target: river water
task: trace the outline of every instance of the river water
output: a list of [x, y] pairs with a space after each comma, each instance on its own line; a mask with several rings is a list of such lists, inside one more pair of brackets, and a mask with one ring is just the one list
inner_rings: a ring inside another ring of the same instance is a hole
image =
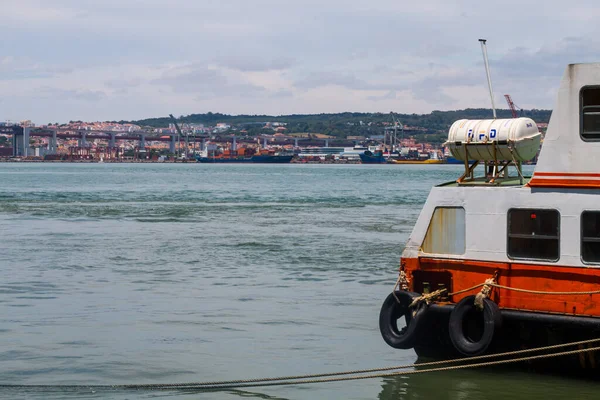
[[[105, 164], [30, 164], [0, 163], [0, 238], [2, 277], [0, 284], [0, 384], [109, 384], [205, 381], [339, 371], [406, 364], [417, 360], [413, 352], [393, 350], [382, 341], [378, 328], [378, 310], [394, 284], [401, 251], [432, 185], [457, 178], [461, 166], [311, 165]], [[597, 398], [600, 385], [586, 381], [562, 379], [506, 369], [467, 371], [314, 385], [260, 388], [206, 393], [99, 390], [55, 391], [0, 389], [0, 397], [14, 399], [147, 399], [151, 398], [210, 399], [260, 398], [265, 399], [500, 399]]]

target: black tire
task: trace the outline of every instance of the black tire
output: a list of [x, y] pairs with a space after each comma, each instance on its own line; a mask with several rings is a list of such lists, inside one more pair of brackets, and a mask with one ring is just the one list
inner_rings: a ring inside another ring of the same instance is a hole
[[[401, 291], [396, 292], [399, 302], [398, 302], [392, 293], [387, 297], [382, 306], [379, 318], [379, 325], [381, 334], [385, 342], [392, 347], [399, 349], [409, 349], [413, 348], [418, 337], [418, 331], [419, 321], [425, 313], [426, 307], [424, 302], [414, 309], [410, 309], [409, 306], [415, 298], [421, 296], [417, 293]], [[398, 329], [397, 321], [404, 316], [407, 325], [403, 329]]]
[[[501, 327], [502, 319], [498, 305], [488, 298], [484, 299], [484, 306], [483, 310], [478, 310], [474, 304], [475, 296], [469, 296], [458, 302], [450, 315], [449, 322], [449, 335], [452, 343], [457, 351], [466, 356], [476, 356], [484, 353], [492, 342], [495, 332]], [[473, 329], [476, 334], [472, 334]]]

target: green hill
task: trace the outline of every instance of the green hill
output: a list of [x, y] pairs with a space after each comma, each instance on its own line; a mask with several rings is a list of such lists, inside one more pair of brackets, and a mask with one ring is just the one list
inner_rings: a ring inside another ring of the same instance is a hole
[[[296, 114], [275, 116], [269, 115], [231, 115], [209, 112], [204, 114], [193, 114], [178, 117], [178, 122], [182, 123], [203, 124], [207, 126], [213, 126], [218, 123], [227, 123], [237, 130], [245, 129], [249, 135], [264, 133], [263, 124], [267, 122], [281, 122], [286, 123], [287, 133], [304, 132], [314, 132], [344, 138], [348, 136], [367, 136], [381, 134], [384, 126], [393, 122], [390, 113], [364, 113], [350, 112], [330, 114]], [[448, 129], [453, 122], [459, 119], [487, 119], [492, 117], [492, 109], [465, 109], [452, 111], [434, 111], [428, 114], [408, 114], [394, 113], [397, 120], [407, 126], [425, 128], [414, 135], [420, 139], [434, 142], [443, 141]], [[548, 123], [552, 110], [543, 110], [533, 109], [522, 111], [521, 115], [531, 118], [537, 122]], [[169, 117], [162, 117], [133, 121], [120, 121], [134, 123], [142, 126], [157, 127], [165, 127], [172, 122]], [[510, 110], [500, 109], [497, 113], [498, 118], [511, 118]]]

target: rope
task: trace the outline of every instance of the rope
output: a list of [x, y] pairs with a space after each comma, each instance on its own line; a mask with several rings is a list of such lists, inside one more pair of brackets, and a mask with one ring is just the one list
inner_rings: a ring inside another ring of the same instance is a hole
[[412, 308], [419, 304], [419, 303], [424, 302], [428, 305], [433, 301], [434, 301], [442, 294], [448, 290], [445, 289], [439, 289], [435, 291], [430, 293], [423, 294], [420, 296], [414, 299], [409, 306], [409, 308]]
[[[600, 290], [575, 292], [565, 291], [553, 292], [516, 288], [498, 284], [488, 280], [484, 282], [465, 289], [449, 293], [447, 296], [449, 297], [465, 293], [486, 286], [489, 288], [493, 287], [502, 289], [531, 294], [546, 295], [591, 295], [600, 294]], [[424, 294], [417, 298], [411, 303], [410, 307], [412, 307], [416, 304], [424, 300], [429, 302], [440, 296], [444, 292], [448, 290], [444, 288], [428, 294]], [[398, 303], [400, 303], [400, 301], [395, 293], [399, 283], [405, 277], [399, 276], [392, 293]]]
[[399, 275], [397, 280], [392, 291], [392, 293], [398, 304], [402, 303], [401, 302], [395, 292], [399, 285], [400, 289], [404, 291], [408, 290], [409, 286], [409, 282], [410, 283], [404, 270], [401, 268], [399, 272]]
[[396, 294], [396, 289], [398, 286], [400, 282], [403, 277], [401, 273], [400, 273], [392, 291], [392, 293], [397, 302], [397, 303], [401, 303], [399, 299]]
[[482, 284], [478, 284], [469, 288], [464, 289], [459, 291], [448, 293], [449, 298], [451, 296], [452, 296], [468, 292], [483, 286], [485, 285], [483, 282]]
[[600, 290], [589, 291], [571, 292], [564, 291], [562, 292], [552, 292], [532, 290], [526, 289], [512, 288], [507, 286], [496, 284], [492, 284], [489, 286], [493, 286], [499, 288], [520, 292], [532, 294], [551, 295], [587, 295], [600, 294]]
[[482, 283], [459, 291], [453, 292], [448, 294], [448, 296], [452, 296], [460, 294], [471, 291], [478, 288], [486, 285], [498, 288], [519, 292], [532, 294], [547, 295], [589, 295], [600, 294], [600, 290], [588, 291], [582, 291], [576, 292], [564, 291], [554, 292], [533, 290], [517, 288], [507, 286], [494, 283]]
[[496, 277], [492, 278], [489, 278], [485, 280], [484, 285], [480, 292], [476, 295], [474, 300], [474, 304], [480, 311], [484, 309], [484, 299], [489, 297], [490, 294], [493, 286], [492, 285], [496, 283], [495, 278]]
[[400, 372], [349, 377], [336, 377], [330, 378], [301, 380], [289, 382], [272, 382], [253, 384], [215, 386], [185, 387], [185, 389], [206, 390], [216, 390], [240, 388], [253, 387], [260, 387], [322, 383], [379, 378], [413, 375], [430, 372], [440, 372], [470, 368], [475, 368], [500, 365], [528, 361], [564, 356], [600, 350], [600, 346], [591, 348], [560, 352], [561, 353], [547, 354], [513, 359], [492, 361], [484, 363], [480, 363], [418, 370]]
[[[382, 374], [342, 377], [346, 375], [358, 375], [402, 369], [414, 368], [433, 367], [445, 364], [464, 363], [524, 354], [535, 352], [552, 350], [572, 346], [580, 346], [593, 343], [600, 342], [600, 338], [580, 341], [501, 353], [483, 355], [457, 359], [436, 361], [417, 364], [416, 363], [390, 367], [368, 369], [340, 372], [290, 376], [262, 378], [239, 380], [217, 381], [182, 383], [132, 384], [102, 385], [36, 385], [14, 384], [0, 384], [0, 389], [74, 390], [117, 390], [121, 389], [138, 390], [159, 390], [182, 389], [211, 390], [250, 387], [287, 385], [317, 383], [375, 378], [460, 369], [487, 366], [554, 357], [600, 350], [600, 347], [586, 348], [551, 354], [547, 354], [504, 360], [500, 360], [483, 363], [461, 365]], [[313, 378], [327, 378], [325, 379], [311, 379]]]

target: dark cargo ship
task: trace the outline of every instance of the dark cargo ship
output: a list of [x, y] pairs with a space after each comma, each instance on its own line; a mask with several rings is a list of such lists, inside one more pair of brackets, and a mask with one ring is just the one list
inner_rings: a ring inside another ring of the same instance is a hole
[[294, 155], [293, 154], [277, 153], [271, 150], [264, 150], [260, 151], [255, 154], [248, 154], [250, 149], [241, 148], [236, 151], [224, 150], [223, 152], [210, 154], [200, 155], [196, 157], [197, 162], [204, 163], [280, 163], [290, 163]]

